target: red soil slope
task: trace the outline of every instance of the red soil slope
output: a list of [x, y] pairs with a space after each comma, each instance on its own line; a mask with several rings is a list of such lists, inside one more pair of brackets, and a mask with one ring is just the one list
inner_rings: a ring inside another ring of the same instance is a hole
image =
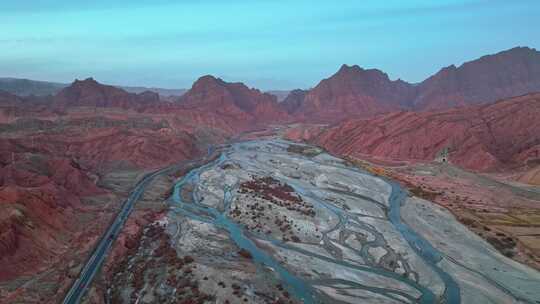
[[319, 133], [312, 131], [315, 129], [289, 131], [289, 138], [312, 136], [308, 139], [335, 153], [343, 155], [366, 154], [383, 158], [430, 160], [434, 159], [439, 151], [447, 147], [450, 151], [450, 161], [466, 168], [480, 170], [487, 170], [514, 165], [522, 165], [540, 158], [537, 148], [540, 142], [540, 94], [531, 94], [498, 102], [490, 105], [465, 107], [447, 111], [417, 113], [413, 112], [397, 112], [369, 119], [360, 119], [348, 120]]
[[14, 143], [1, 139], [1, 145], [0, 196], [0, 269], [0, 281], [35, 272], [40, 267], [55, 259], [55, 255], [60, 254], [67, 248], [66, 234], [71, 234], [77, 225], [73, 213], [84, 208], [81, 202], [82, 197], [105, 193], [95, 185], [93, 177], [80, 169], [79, 165], [72, 160], [60, 157], [50, 158], [44, 155], [37, 154], [23, 153], [21, 147], [13, 147]]

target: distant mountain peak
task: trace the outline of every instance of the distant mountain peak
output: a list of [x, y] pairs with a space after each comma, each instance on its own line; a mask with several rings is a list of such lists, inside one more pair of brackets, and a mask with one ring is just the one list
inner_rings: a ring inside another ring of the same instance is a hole
[[60, 92], [68, 91], [75, 92], [75, 91], [87, 94], [96, 94], [100, 93], [114, 92], [117, 94], [128, 94], [128, 92], [116, 87], [108, 85], [103, 84], [97, 81], [94, 78], [90, 77], [83, 80], [79, 80], [77, 79], [68, 86], [61, 91]]
[[391, 81], [386, 73], [378, 69], [365, 69], [357, 65], [349, 65], [343, 64], [337, 72], [328, 79], [346, 79], [356, 81], [370, 82], [372, 78], [378, 81]]
[[466, 62], [459, 66], [451, 65], [442, 69], [434, 75], [423, 81], [419, 86], [419, 93], [414, 102], [414, 109], [444, 109], [457, 106], [486, 103], [531, 92], [540, 91], [540, 52], [528, 47], [517, 47], [489, 55], [486, 55], [474, 60]]
[[96, 81], [93, 77], [89, 77], [83, 80], [76, 79], [72, 82], [72, 86], [74, 84], [100, 84], [100, 83]]
[[518, 46], [516, 47], [501, 51], [492, 55], [485, 55], [488, 56], [494, 56], [502, 54], [514, 53], [530, 53], [530, 54], [534, 53], [538, 53], [538, 51], [534, 48], [533, 48], [526, 46]]
[[452, 107], [492, 102], [501, 99], [533, 92], [540, 91], [540, 52], [530, 47], [516, 47], [457, 65], [452, 64], [439, 70], [436, 74], [417, 84], [412, 84], [402, 80], [390, 80], [387, 74], [377, 69], [366, 69], [356, 65], [343, 64], [336, 73], [325, 79], [304, 95], [292, 94], [286, 104], [289, 112], [300, 113], [306, 118], [320, 119], [324, 121], [334, 121], [353, 116], [369, 116], [390, 111], [403, 110], [417, 110], [446, 109]]
[[199, 83], [204, 83], [219, 82], [223, 83], [224, 82], [222, 79], [209, 74], [199, 77], [194, 83], [194, 84]]
[[[83, 80], [76, 79], [71, 83], [59, 83], [27, 79], [17, 78], [4, 78], [0, 77], [0, 90], [3, 90], [19, 96], [31, 96], [29, 95], [41, 96], [56, 95], [60, 90], [73, 84], [73, 83], [82, 84], [86, 81], [90, 83], [96, 82], [94, 78], [90, 77]], [[141, 93], [145, 91], [150, 91], [155, 92], [165, 97], [173, 95], [174, 96], [180, 96], [187, 90], [183, 89], [170, 89], [155, 87], [144, 87], [124, 86], [114, 85], [117, 87], [131, 93]]]
[[251, 94], [264, 95], [275, 100], [275, 96], [271, 94], [261, 92], [261, 91], [255, 88], [250, 88], [242, 82], [227, 82], [220, 78], [216, 77], [212, 75], [204, 75], [194, 82], [190, 91], [192, 94], [199, 93], [215, 91], [215, 92], [219, 91], [229, 94], [236, 95], [240, 94], [241, 95]]
[[216, 77], [212, 75], [204, 75], [199, 78], [194, 82], [192, 86], [192, 90], [194, 89], [198, 89], [208, 87], [217, 86], [224, 87], [231, 84], [218, 77]]
[[324, 121], [335, 121], [348, 116], [369, 116], [405, 108], [414, 98], [416, 89], [410, 84], [400, 80], [392, 81], [387, 74], [377, 69], [364, 69], [357, 65], [351, 65], [343, 64], [335, 74], [323, 80], [306, 94], [291, 95], [286, 105], [289, 112], [299, 113], [308, 118], [313, 117], [317, 120]]
[[117, 107], [124, 108], [137, 107], [153, 103], [159, 102], [159, 96], [157, 93], [145, 92], [138, 94], [130, 93], [120, 88], [100, 83], [93, 78], [90, 77], [83, 80], [76, 80], [70, 85], [61, 90], [54, 98], [56, 106], [79, 106], [102, 107]]
[[229, 116], [236, 116], [245, 120], [253, 119], [253, 116], [263, 120], [276, 121], [283, 120], [288, 118], [287, 114], [280, 107], [275, 96], [270, 94], [261, 92], [260, 90], [247, 87], [244, 83], [238, 82], [227, 82], [221, 79], [211, 75], [205, 75], [196, 80], [191, 89], [182, 96], [179, 100], [183, 105], [193, 108], [197, 108]]
[[352, 65], [342, 64], [337, 73], [338, 74], [343, 73], [360, 72], [364, 70], [364, 69], [357, 65]]

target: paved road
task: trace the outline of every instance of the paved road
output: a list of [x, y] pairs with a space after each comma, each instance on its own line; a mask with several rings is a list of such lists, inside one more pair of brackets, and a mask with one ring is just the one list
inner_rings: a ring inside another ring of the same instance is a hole
[[174, 165], [145, 175], [137, 184], [124, 203], [122, 208], [114, 221], [109, 227], [102, 237], [92, 253], [78, 277], [67, 293], [62, 303], [69, 304], [79, 303], [80, 299], [91, 282], [94, 276], [99, 269], [113, 243], [120, 232], [133, 208], [134, 203], [138, 201], [140, 197], [145, 190], [146, 186], [151, 183], [154, 178], [160, 175], [169, 173], [176, 169], [178, 169], [183, 165]]

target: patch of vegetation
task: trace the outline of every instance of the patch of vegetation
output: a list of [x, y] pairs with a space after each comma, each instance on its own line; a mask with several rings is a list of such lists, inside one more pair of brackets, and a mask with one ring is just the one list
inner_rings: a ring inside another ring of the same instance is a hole
[[292, 211], [297, 211], [308, 216], [315, 216], [315, 211], [311, 205], [307, 203], [299, 196], [295, 193], [293, 188], [289, 185], [281, 182], [271, 177], [263, 177], [248, 181], [245, 182], [240, 185], [239, 193], [250, 193], [256, 196], [258, 196], [271, 203]]
[[314, 147], [298, 145], [289, 145], [287, 149], [287, 152], [298, 154], [308, 157], [313, 157], [318, 155], [323, 152], [322, 151], [321, 149]]
[[420, 186], [410, 186], [409, 190], [412, 195], [422, 198], [426, 200], [433, 201], [440, 195], [440, 193], [435, 191], [431, 191], [424, 189]]
[[357, 167], [366, 171], [374, 175], [379, 176], [388, 177], [392, 177], [389, 173], [388, 171], [381, 167], [377, 167], [372, 165], [365, 161], [348, 156], [345, 157], [346, 163], [346, 165], [352, 167]]
[[195, 259], [188, 255], [181, 258], [170, 244], [169, 236], [160, 225], [151, 224], [134, 238], [128, 240], [126, 246], [128, 250], [126, 257], [115, 267], [112, 299], [114, 303], [124, 302], [122, 290], [129, 286], [133, 290], [128, 299], [132, 302], [137, 302], [139, 298], [150, 292], [155, 302], [164, 302], [173, 299], [175, 303], [191, 303], [198, 304], [207, 303], [215, 300], [214, 296], [199, 290], [199, 283], [193, 274]]
[[237, 253], [241, 256], [247, 259], [252, 259], [252, 257], [251, 253], [247, 250], [242, 248], [241, 250]]
[[508, 257], [513, 257], [515, 253], [513, 250], [516, 246], [516, 242], [513, 238], [506, 236], [505, 235], [501, 233], [497, 233], [496, 236], [490, 236], [485, 239], [494, 247], [502, 253]]

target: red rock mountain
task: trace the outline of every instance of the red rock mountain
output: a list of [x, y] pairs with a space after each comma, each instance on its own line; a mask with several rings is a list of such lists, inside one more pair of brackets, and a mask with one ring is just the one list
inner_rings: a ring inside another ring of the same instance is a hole
[[375, 69], [363, 69], [357, 66], [343, 65], [338, 72], [327, 79], [322, 80], [316, 87], [303, 94], [294, 90], [284, 102], [285, 109], [305, 121], [336, 122], [348, 117], [371, 117], [378, 114], [401, 110], [413, 110], [418, 111], [440, 109], [493, 102], [505, 98], [540, 91], [540, 52], [530, 48], [518, 47], [492, 55], [485, 56], [457, 67], [453, 65], [443, 69], [435, 75], [416, 85], [401, 80], [391, 81], [385, 73]]
[[488, 105], [471, 106], [444, 111], [428, 112], [397, 112], [370, 119], [350, 119], [319, 133], [302, 130], [291, 130], [288, 137], [304, 137], [309, 136], [308, 140], [316, 143], [337, 154], [344, 155], [366, 154], [378, 157], [392, 159], [406, 159], [431, 160], [435, 158], [438, 152], [445, 148], [450, 149], [450, 161], [466, 168], [480, 170], [487, 170], [522, 164], [527, 162], [540, 160], [540, 92], [513, 98]]
[[139, 94], [129, 93], [117, 87], [101, 84], [91, 78], [84, 80], [76, 80], [69, 86], [61, 90], [54, 98], [54, 103], [56, 107], [84, 106], [95, 107], [110, 107], [131, 108], [159, 102], [159, 94], [147, 91]]
[[180, 104], [189, 109], [203, 110], [206, 112], [216, 113], [225, 116], [231, 116], [246, 121], [251, 120], [255, 120], [259, 122], [282, 122], [288, 120], [289, 116], [280, 106], [277, 101], [275, 96], [260, 91], [256, 89], [250, 89], [242, 83], [228, 83], [219, 78], [208, 75], [200, 78], [194, 83], [191, 89], [180, 98]]
[[312, 119], [324, 121], [333, 121], [350, 116], [361, 116], [366, 117], [407, 107], [407, 103], [414, 98], [416, 88], [401, 80], [391, 81], [385, 73], [375, 69], [366, 70], [356, 66], [343, 65], [335, 75], [323, 80], [306, 94], [304, 99], [294, 113], [305, 119]]
[[413, 108], [418, 110], [431, 109], [443, 109], [458, 106], [487, 103], [501, 99], [540, 91], [540, 53], [534, 49], [523, 47], [518, 47], [492, 55], [484, 56], [476, 60], [465, 63], [459, 67], [452, 65], [443, 69], [436, 74], [422, 82], [419, 86], [418, 94], [413, 103]]

